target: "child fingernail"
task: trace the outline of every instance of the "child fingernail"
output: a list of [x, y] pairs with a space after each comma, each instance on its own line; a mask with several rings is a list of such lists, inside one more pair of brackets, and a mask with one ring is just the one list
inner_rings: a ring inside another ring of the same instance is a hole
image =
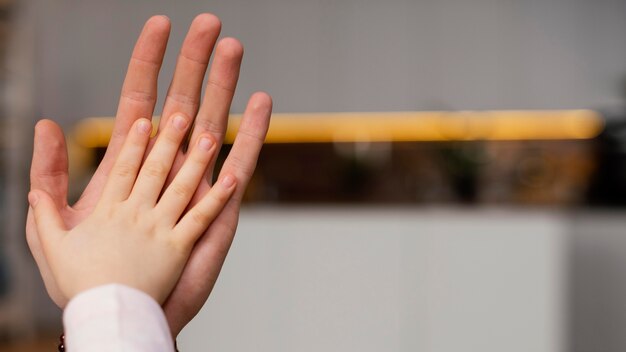
[[233, 176], [227, 175], [221, 180], [222, 184], [225, 188], [229, 188], [233, 186], [235, 184], [235, 180]]
[[174, 117], [174, 121], [173, 123], [175, 127], [176, 128], [181, 131], [186, 129], [187, 125], [187, 121], [183, 116], [179, 115], [178, 115]]
[[150, 122], [146, 121], [140, 121], [138, 125], [138, 131], [143, 134], [147, 134], [150, 133], [151, 129], [152, 126]]
[[211, 148], [213, 144], [213, 143], [209, 138], [203, 137], [202, 137], [199, 142], [199, 146], [202, 150], [207, 151], [209, 151]]

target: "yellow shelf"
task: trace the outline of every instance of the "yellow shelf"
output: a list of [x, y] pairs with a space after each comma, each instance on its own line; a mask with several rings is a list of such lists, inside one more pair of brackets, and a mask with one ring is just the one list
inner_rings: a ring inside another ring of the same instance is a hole
[[[598, 113], [590, 110], [503, 110], [505, 111], [405, 112], [311, 113], [273, 114], [271, 123], [266, 140], [267, 143], [323, 143], [346, 142], [416, 142], [489, 140], [494, 141], [527, 140], [570, 140], [591, 139], [600, 134], [604, 128], [604, 120]], [[75, 134], [76, 141], [81, 145], [87, 147], [106, 147], [113, 129], [114, 118], [110, 117], [91, 117], [80, 121], [76, 127]], [[231, 115], [224, 143], [233, 143], [241, 120], [241, 115]]]

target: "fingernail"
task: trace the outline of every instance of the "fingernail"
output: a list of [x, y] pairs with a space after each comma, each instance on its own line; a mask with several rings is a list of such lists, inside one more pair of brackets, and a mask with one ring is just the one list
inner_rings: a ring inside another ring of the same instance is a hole
[[202, 137], [199, 142], [199, 146], [201, 149], [205, 151], [209, 151], [211, 148], [213, 144], [212, 140], [208, 138], [204, 137]]
[[235, 179], [231, 175], [227, 175], [221, 180], [222, 184], [225, 188], [229, 188], [233, 186], [235, 183]]
[[152, 125], [150, 122], [146, 121], [140, 121], [138, 125], [138, 131], [143, 134], [149, 134], [151, 131]]
[[187, 119], [180, 115], [178, 115], [174, 117], [174, 121], [173, 123], [174, 125], [177, 129], [182, 131], [186, 129], [187, 125]]
[[35, 193], [34, 192], [30, 192], [28, 196], [28, 199], [31, 206], [36, 206], [39, 200], [39, 196]]

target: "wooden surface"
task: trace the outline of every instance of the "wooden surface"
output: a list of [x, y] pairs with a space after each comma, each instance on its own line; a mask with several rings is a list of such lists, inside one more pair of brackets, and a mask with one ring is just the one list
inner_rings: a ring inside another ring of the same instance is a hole
[[24, 341], [12, 343], [0, 342], [0, 351], [5, 352], [44, 352], [51, 351], [49, 352], [57, 351], [58, 337], [46, 336], [48, 337], [42, 337], [38, 339], [30, 341]]

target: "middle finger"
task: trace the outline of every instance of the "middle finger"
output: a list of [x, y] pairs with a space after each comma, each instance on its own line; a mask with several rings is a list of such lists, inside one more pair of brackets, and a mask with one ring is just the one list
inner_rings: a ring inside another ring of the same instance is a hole
[[193, 21], [181, 48], [178, 58], [174, 75], [166, 97], [162, 114], [163, 117], [160, 122], [159, 129], [163, 128], [167, 122], [165, 117], [170, 116], [179, 111], [188, 116], [195, 116], [199, 107], [202, 85], [212, 51], [221, 29], [221, 22], [217, 17], [211, 14], [206, 13], [197, 16]]

